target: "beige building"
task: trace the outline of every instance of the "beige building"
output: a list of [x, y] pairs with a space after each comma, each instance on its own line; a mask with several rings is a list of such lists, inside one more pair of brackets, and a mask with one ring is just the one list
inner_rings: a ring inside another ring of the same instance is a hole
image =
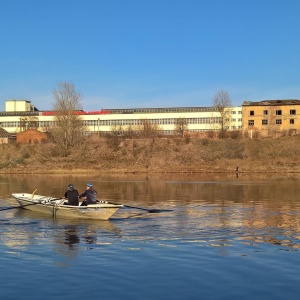
[[258, 136], [266, 137], [265, 136], [293, 135], [300, 133], [300, 100], [291, 99], [289, 100], [266, 100], [255, 102], [245, 101], [242, 106], [243, 121], [242, 123], [243, 133], [251, 137]]
[[6, 110], [6, 112], [28, 112], [32, 111], [37, 110], [31, 103], [30, 101], [22, 100], [7, 100], [5, 104]]

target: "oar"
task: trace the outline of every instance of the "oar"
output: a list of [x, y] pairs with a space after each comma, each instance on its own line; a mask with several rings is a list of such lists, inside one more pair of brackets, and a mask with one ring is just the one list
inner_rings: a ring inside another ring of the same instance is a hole
[[[110, 202], [106, 202], [110, 204], [121, 205], [124, 207], [129, 208], [142, 210], [147, 211], [149, 213], [157, 213], [167, 211], [171, 211], [169, 210], [154, 209], [150, 209], [142, 207], [132, 206], [123, 204], [119, 204]], [[101, 203], [101, 200], [100, 201]]]
[[[34, 202], [36, 203], [31, 203], [23, 205], [10, 207], [1, 209], [0, 210], [1, 211], [9, 210], [14, 209], [22, 208], [28, 206], [39, 204], [41, 204], [41, 202]], [[61, 198], [55, 198], [49, 201], [53, 201], [61, 199], [63, 198]]]
[[158, 213], [162, 211], [163, 210], [157, 209], [149, 209], [141, 207], [133, 206], [125, 205], [123, 204], [124, 207], [135, 209], [143, 210], [148, 212], [149, 213]]
[[35, 189], [31, 196], [31, 198], [33, 198], [35, 193], [37, 190], [38, 189]]
[[26, 207], [24, 206], [29, 206], [37, 204], [39, 204], [39, 202], [35, 203], [32, 203], [20, 206], [8, 207], [9, 208], [0, 209], [0, 211], [8, 210], [12, 209], [16, 209]]

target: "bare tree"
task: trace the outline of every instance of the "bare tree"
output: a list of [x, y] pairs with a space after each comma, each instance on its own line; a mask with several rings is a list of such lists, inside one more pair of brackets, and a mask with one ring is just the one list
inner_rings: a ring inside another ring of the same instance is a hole
[[230, 98], [228, 92], [224, 90], [221, 90], [215, 94], [213, 101], [213, 105], [217, 110], [220, 114], [220, 120], [221, 138], [224, 138], [225, 133], [226, 129], [226, 126], [229, 125], [231, 117], [231, 111], [230, 107], [232, 106]]
[[136, 126], [137, 131], [138, 131], [140, 136], [145, 137], [155, 137], [159, 135], [160, 127], [160, 126], [156, 124], [152, 124], [151, 120], [145, 119], [141, 119], [141, 124]]
[[114, 124], [111, 125], [110, 137], [111, 136], [115, 137], [119, 136], [122, 136], [124, 131], [123, 127], [122, 126], [122, 125], [114, 123]]
[[24, 131], [28, 129], [37, 129], [39, 126], [39, 122], [37, 117], [32, 117], [28, 116], [30, 117], [20, 117], [20, 131]]
[[76, 92], [74, 84], [66, 82], [59, 82], [57, 88], [54, 88], [52, 92], [55, 101], [53, 105], [53, 109], [55, 113], [54, 117], [55, 125], [50, 132], [55, 143], [57, 143], [60, 148], [64, 150], [66, 156], [68, 148], [74, 146], [80, 142], [84, 128], [83, 122], [80, 116], [77, 112], [82, 110], [81, 100], [83, 96], [78, 92]]
[[173, 121], [175, 121], [175, 131], [183, 137], [184, 136], [184, 132], [188, 130], [188, 124], [186, 118], [184, 118], [180, 117], [182, 118], [177, 118]]

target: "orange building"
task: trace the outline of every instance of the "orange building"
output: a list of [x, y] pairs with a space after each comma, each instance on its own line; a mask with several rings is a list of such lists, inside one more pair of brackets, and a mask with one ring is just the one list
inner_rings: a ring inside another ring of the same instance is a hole
[[33, 129], [29, 129], [17, 134], [16, 138], [16, 142], [19, 143], [40, 143], [45, 142], [48, 140], [48, 136], [46, 133], [38, 131], [39, 130]]
[[242, 126], [244, 134], [250, 137], [260, 136], [262, 137], [271, 136], [292, 135], [300, 133], [300, 100], [291, 99], [289, 100], [265, 100], [258, 102], [245, 101], [242, 106], [242, 116], [243, 114]]

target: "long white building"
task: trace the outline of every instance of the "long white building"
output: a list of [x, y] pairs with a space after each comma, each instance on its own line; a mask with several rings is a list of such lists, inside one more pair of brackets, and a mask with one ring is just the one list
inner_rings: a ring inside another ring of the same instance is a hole
[[[178, 118], [185, 119], [187, 126], [187, 131], [192, 132], [217, 131], [221, 129], [221, 115], [215, 107], [172, 107], [170, 108], [143, 108], [121, 109], [102, 109], [98, 111], [76, 111], [76, 114], [80, 115], [86, 128], [86, 134], [103, 132], [108, 133], [112, 131], [115, 126], [121, 127], [124, 131], [129, 125], [132, 128], [142, 124], [143, 120], [147, 120], [148, 124], [154, 124], [158, 125], [160, 134], [165, 135], [174, 134], [176, 121]], [[0, 113], [0, 128], [2, 128], [11, 134], [16, 134], [27, 128], [29, 123], [34, 124], [37, 129], [45, 132], [50, 127], [54, 125], [54, 111], [39, 111], [30, 101], [24, 100], [9, 100], [5, 103], [6, 110]], [[232, 130], [242, 130], [242, 106], [234, 107], [228, 108], [228, 117], [226, 121], [225, 129]]]

